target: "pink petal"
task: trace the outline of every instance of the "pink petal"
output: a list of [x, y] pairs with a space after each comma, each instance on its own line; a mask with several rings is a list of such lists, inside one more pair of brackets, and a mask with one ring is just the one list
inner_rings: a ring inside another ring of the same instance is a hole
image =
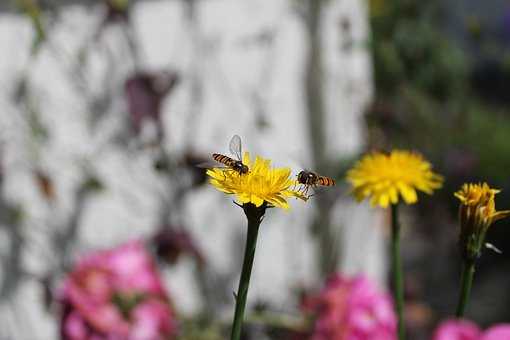
[[132, 314], [133, 320], [133, 325], [129, 340], [161, 339], [168, 338], [168, 336], [174, 333], [176, 328], [173, 322], [173, 316], [169, 305], [161, 301], [155, 300], [149, 300], [137, 306]]
[[63, 321], [64, 323], [63, 328], [63, 332], [66, 338], [70, 340], [86, 340], [88, 332], [87, 327], [83, 318], [76, 312], [71, 312]]
[[492, 327], [485, 331], [480, 339], [481, 340], [510, 340], [510, 324], [501, 324], [493, 326]]
[[470, 321], [465, 320], [461, 320], [451, 319], [453, 320], [448, 320], [441, 323], [434, 333], [433, 340], [478, 340], [481, 332], [477, 325]]

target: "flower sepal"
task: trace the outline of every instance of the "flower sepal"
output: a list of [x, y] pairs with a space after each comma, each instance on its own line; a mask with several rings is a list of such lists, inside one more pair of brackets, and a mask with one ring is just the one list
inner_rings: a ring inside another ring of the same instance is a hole
[[[248, 221], [254, 222], [257, 223], [261, 224], [260, 223], [263, 219], [267, 208], [271, 208], [273, 206], [268, 206], [267, 202], [265, 202], [260, 206], [258, 207], [252, 203], [245, 203], [241, 205], [245, 214], [247, 217]], [[238, 205], [240, 204], [235, 203]]]

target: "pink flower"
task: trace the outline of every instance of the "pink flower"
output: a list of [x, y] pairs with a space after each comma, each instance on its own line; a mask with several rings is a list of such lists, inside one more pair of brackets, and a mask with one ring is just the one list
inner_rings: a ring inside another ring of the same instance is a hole
[[480, 339], [481, 340], [510, 340], [510, 324], [499, 324], [489, 328], [489, 329], [484, 332]]
[[433, 340], [510, 340], [510, 324], [501, 324], [493, 326], [484, 332], [482, 332], [478, 326], [470, 321], [466, 320], [450, 319], [452, 320], [447, 320], [440, 324], [434, 333]]
[[337, 274], [328, 280], [325, 287], [317, 296], [309, 298], [305, 303], [305, 309], [312, 313], [316, 318], [311, 338], [313, 340], [391, 340], [396, 339], [396, 319], [390, 297], [384, 292], [380, 291], [373, 283], [363, 276], [358, 276], [354, 278], [346, 278]]
[[63, 339], [76, 340], [97, 340], [101, 339], [114, 340], [146, 340], [170, 339], [175, 335], [176, 327], [174, 316], [169, 299], [164, 289], [153, 260], [140, 241], [133, 241], [111, 250], [99, 251], [88, 255], [79, 260], [74, 269], [66, 278], [59, 295], [59, 299], [63, 306], [61, 333]]
[[444, 322], [437, 328], [433, 336], [433, 340], [475, 340], [479, 339], [481, 332], [477, 325], [470, 321], [466, 320], [458, 320], [452, 319]]

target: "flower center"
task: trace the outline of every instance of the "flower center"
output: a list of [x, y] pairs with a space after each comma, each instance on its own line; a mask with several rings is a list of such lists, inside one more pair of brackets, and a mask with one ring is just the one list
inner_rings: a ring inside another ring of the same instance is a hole
[[141, 293], [129, 292], [115, 292], [112, 296], [111, 301], [118, 309], [125, 320], [130, 320], [131, 311], [141, 302], [145, 299], [145, 294]]

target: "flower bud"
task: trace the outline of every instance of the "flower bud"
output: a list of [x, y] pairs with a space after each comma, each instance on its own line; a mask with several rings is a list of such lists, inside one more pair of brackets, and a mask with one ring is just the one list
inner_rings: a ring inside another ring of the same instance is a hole
[[470, 183], [462, 185], [461, 189], [454, 194], [461, 202], [459, 207], [460, 237], [459, 244], [463, 258], [470, 261], [474, 261], [480, 256], [486, 233], [491, 224], [498, 220], [506, 217], [510, 215], [510, 210], [500, 211], [496, 211], [495, 204], [495, 196], [500, 190], [490, 188], [487, 183], [479, 184]]

